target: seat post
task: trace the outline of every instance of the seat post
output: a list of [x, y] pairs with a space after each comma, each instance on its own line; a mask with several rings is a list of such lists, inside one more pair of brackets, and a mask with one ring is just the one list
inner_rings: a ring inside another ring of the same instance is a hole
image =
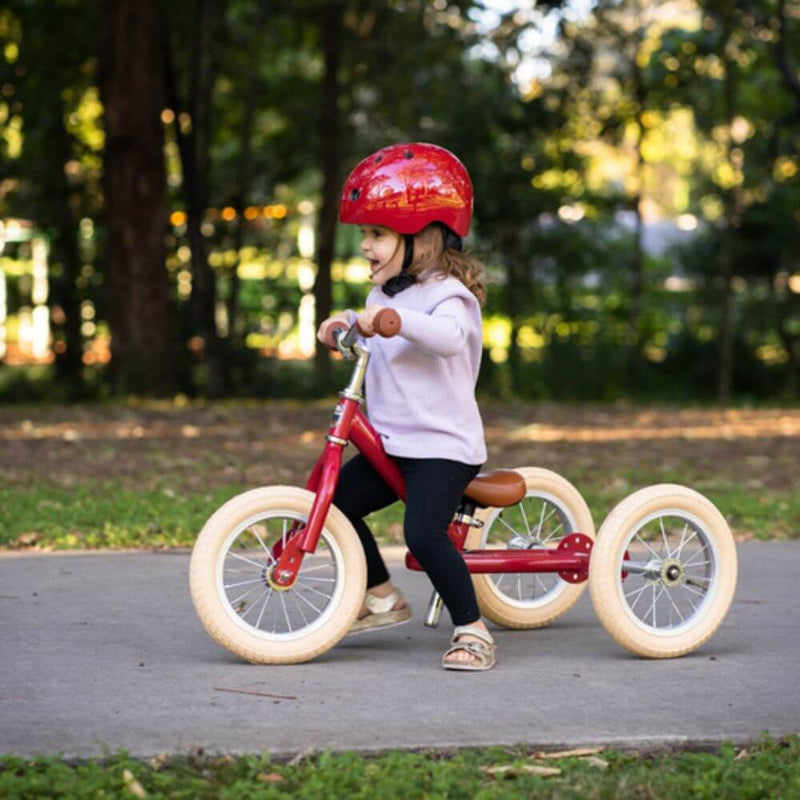
[[424, 619], [424, 625], [431, 628], [435, 628], [438, 627], [439, 622], [443, 606], [443, 601], [438, 592], [434, 589], [431, 595]]

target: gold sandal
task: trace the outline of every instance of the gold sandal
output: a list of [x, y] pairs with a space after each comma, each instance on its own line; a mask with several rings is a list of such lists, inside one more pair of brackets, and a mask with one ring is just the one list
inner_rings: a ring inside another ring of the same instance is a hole
[[[443, 656], [442, 664], [445, 669], [465, 671], [484, 671], [493, 667], [496, 662], [496, 646], [492, 637], [488, 632], [476, 627], [468, 626], [456, 626], [451, 642], [452, 645]], [[477, 661], [456, 662], [447, 660], [450, 655], [459, 651], [469, 652]], [[474, 636], [482, 641], [472, 641], [460, 642], [460, 637], [464, 635]]]
[[408, 604], [401, 608], [393, 609], [399, 601], [405, 599], [398, 590], [394, 589], [387, 597], [382, 598], [367, 592], [364, 601], [369, 613], [354, 622], [347, 635], [351, 635], [379, 629], [384, 629], [401, 625], [409, 621], [413, 615]]

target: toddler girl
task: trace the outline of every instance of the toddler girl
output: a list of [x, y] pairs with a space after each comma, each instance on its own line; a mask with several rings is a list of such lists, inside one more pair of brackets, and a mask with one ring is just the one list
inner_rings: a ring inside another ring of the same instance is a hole
[[[486, 458], [483, 428], [474, 393], [482, 352], [481, 304], [484, 294], [481, 266], [462, 252], [462, 237], [469, 232], [473, 196], [470, 178], [463, 164], [448, 150], [428, 143], [386, 146], [359, 163], [344, 183], [339, 206], [339, 221], [362, 226], [361, 251], [369, 263], [373, 285], [362, 313], [343, 312], [323, 321], [317, 335], [323, 342], [332, 324], [357, 321], [364, 335], [373, 335], [373, 318], [383, 307], [397, 310], [402, 328], [395, 338], [372, 337], [365, 383], [368, 417], [404, 476], [407, 489], [404, 535], [409, 549], [423, 567], [451, 614], [455, 629], [451, 647], [442, 658], [445, 669], [487, 670], [495, 664], [495, 643], [481, 619], [467, 566], [447, 535], [448, 525], [468, 483], [475, 477]], [[361, 453], [344, 465], [333, 503], [350, 519], [363, 544], [368, 568], [367, 595], [353, 633], [407, 623], [412, 613], [398, 590], [394, 587], [374, 539], [363, 517], [396, 501], [397, 497]]]

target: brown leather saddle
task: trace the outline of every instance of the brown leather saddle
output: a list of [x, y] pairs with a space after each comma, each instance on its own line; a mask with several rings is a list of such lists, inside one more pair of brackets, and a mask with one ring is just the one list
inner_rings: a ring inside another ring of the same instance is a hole
[[499, 507], [510, 506], [520, 501], [526, 495], [526, 483], [522, 475], [512, 470], [504, 469], [495, 469], [478, 475], [469, 483], [464, 492], [465, 496], [475, 501], [478, 505]]

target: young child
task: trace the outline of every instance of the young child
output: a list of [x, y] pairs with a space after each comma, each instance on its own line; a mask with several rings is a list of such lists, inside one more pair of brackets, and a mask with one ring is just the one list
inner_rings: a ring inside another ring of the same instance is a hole
[[[394, 339], [370, 338], [371, 357], [365, 383], [369, 419], [406, 479], [407, 492], [404, 533], [408, 548], [423, 567], [450, 612], [455, 628], [451, 647], [443, 657], [444, 668], [474, 671], [490, 669], [495, 663], [495, 644], [480, 616], [472, 583], [465, 563], [447, 535], [447, 529], [465, 488], [486, 460], [483, 426], [474, 393], [482, 352], [481, 304], [484, 294], [481, 266], [462, 252], [462, 238], [470, 229], [473, 196], [471, 181], [463, 164], [448, 150], [428, 143], [384, 147], [358, 164], [344, 183], [339, 206], [339, 221], [362, 226], [361, 250], [369, 263], [373, 285], [362, 313], [344, 312], [322, 322], [317, 335], [322, 342], [333, 323], [357, 321], [365, 335], [373, 334], [373, 317], [384, 307], [394, 308], [401, 317], [401, 331]], [[407, 622], [412, 614], [398, 590], [394, 587], [374, 539], [363, 517], [396, 501], [397, 497], [360, 453], [344, 465], [333, 502], [352, 522], [363, 544], [368, 568], [367, 595], [353, 632], [378, 629]]]

